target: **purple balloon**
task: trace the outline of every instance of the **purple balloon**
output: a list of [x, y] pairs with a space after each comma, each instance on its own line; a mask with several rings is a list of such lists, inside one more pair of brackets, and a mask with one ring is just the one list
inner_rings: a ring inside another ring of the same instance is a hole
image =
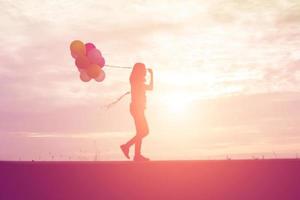
[[85, 44], [86, 50], [86, 54], [93, 49], [97, 48], [96, 47], [93, 43], [87, 43]]

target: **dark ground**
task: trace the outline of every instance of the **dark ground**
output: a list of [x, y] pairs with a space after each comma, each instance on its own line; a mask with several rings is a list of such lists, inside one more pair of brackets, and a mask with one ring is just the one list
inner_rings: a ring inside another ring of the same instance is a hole
[[67, 200], [122, 199], [130, 200], [137, 199], [141, 200], [148, 199], [160, 199], [164, 200], [171, 199], [199, 199], [206, 200], [223, 199], [234, 200], [238, 199], [243, 200], [300, 200], [300, 159], [287, 160], [281, 159], [276, 160], [234, 160], [212, 161], [155, 161], [139, 163], [131, 162], [15, 162], [4, 161], [0, 162], [0, 200], [58, 200], [63, 199]]

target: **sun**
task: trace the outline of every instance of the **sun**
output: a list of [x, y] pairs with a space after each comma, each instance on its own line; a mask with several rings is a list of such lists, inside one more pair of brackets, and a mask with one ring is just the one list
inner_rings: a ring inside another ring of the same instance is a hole
[[177, 114], [185, 112], [187, 110], [189, 102], [185, 95], [178, 93], [174, 93], [172, 94], [166, 94], [163, 99], [164, 103], [165, 104], [168, 111], [172, 113]]
[[168, 108], [170, 112], [175, 113], [182, 113], [186, 110], [186, 106], [185, 102], [179, 101], [176, 100], [176, 101], [169, 103]]

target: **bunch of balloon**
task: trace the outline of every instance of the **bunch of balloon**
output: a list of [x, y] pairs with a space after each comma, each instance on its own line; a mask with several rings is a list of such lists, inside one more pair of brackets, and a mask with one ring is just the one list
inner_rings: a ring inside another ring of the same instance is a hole
[[73, 40], [70, 46], [70, 48], [72, 57], [75, 59], [75, 64], [77, 67], [80, 73], [80, 79], [85, 82], [87, 82], [93, 79], [99, 82], [103, 81], [105, 78], [105, 74], [102, 68], [103, 68], [105, 64], [105, 60], [100, 52], [93, 43], [88, 43], [84, 44], [83, 42], [78, 40]]

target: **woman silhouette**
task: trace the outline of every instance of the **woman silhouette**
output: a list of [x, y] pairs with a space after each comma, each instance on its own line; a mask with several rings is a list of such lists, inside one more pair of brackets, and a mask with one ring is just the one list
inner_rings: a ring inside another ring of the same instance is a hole
[[148, 124], [145, 117], [144, 111], [146, 107], [146, 90], [153, 90], [153, 74], [152, 69], [148, 69], [151, 78], [149, 85], [145, 84], [146, 68], [143, 63], [136, 63], [134, 66], [130, 76], [131, 91], [131, 95], [130, 112], [134, 120], [136, 129], [136, 135], [125, 144], [121, 145], [120, 147], [125, 156], [130, 160], [129, 154], [129, 150], [132, 145], [135, 144], [135, 150], [134, 161], [149, 161], [149, 159], [141, 155], [141, 151], [142, 139], [149, 133]]

